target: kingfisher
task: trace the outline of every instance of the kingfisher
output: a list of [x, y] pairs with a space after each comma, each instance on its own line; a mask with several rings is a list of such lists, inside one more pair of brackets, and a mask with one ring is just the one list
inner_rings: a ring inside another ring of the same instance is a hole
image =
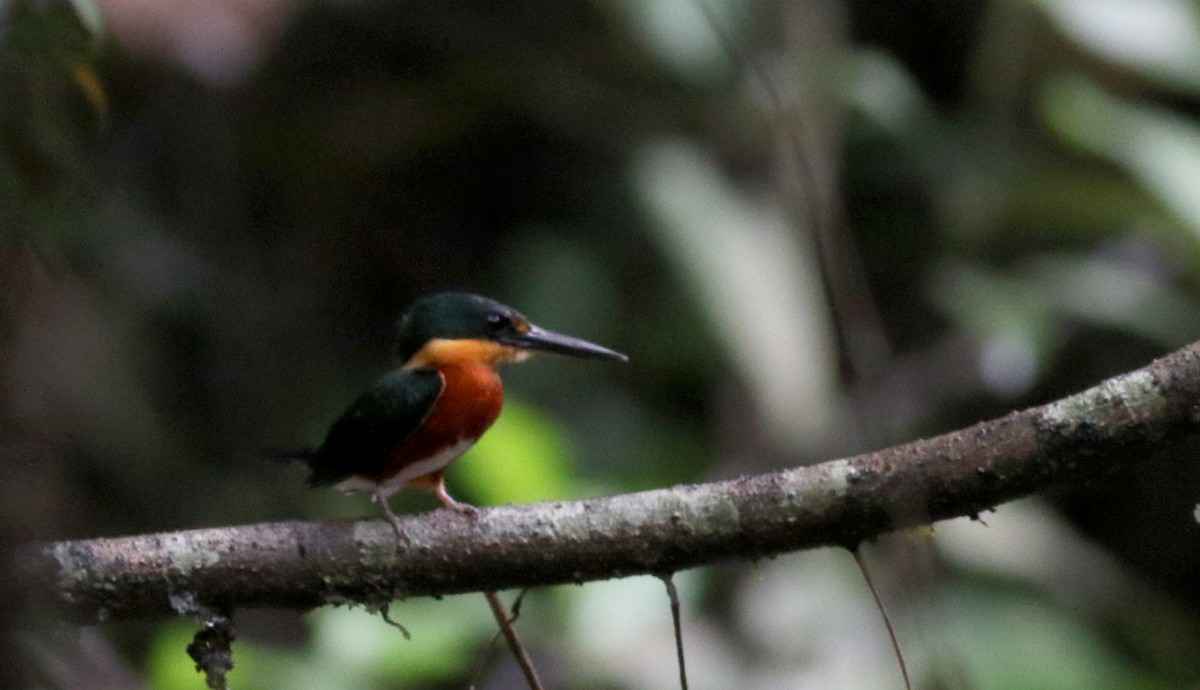
[[400, 533], [399, 521], [387, 502], [392, 495], [404, 487], [431, 490], [446, 507], [473, 515], [475, 507], [455, 500], [445, 489], [444, 476], [449, 465], [466, 452], [498, 418], [504, 401], [499, 366], [526, 360], [533, 352], [541, 351], [586, 358], [627, 361], [624, 354], [583, 340], [540, 328], [515, 309], [488, 298], [470, 293], [445, 293], [426, 296], [416, 301], [399, 321], [395, 350], [399, 367], [376, 380], [330, 428], [321, 446], [298, 456], [311, 468], [310, 486], [332, 485], [340, 490], [368, 492]]

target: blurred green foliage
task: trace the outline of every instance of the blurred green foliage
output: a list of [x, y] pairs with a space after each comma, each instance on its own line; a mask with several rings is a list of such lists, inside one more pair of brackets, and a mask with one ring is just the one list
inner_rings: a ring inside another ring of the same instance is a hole
[[[509, 402], [497, 426], [449, 474], [450, 491], [483, 505], [586, 497], [801, 464], [932, 433], [1072, 392], [1196, 338], [1200, 328], [1200, 14], [1189, 0], [1091, 0], [706, 2], [720, 27], [690, 2], [385, 3], [190, 2], [131, 5], [111, 0], [15, 0], [0, 7], [0, 443], [7, 480], [0, 488], [5, 540], [95, 536], [277, 519], [372, 516], [367, 499], [306, 490], [301, 473], [259, 460], [259, 448], [314, 445], [344, 406], [386, 366], [393, 320], [416, 294], [451, 288], [484, 292], [521, 309], [537, 322], [627, 351], [632, 361], [621, 368], [544, 358], [504, 372]], [[1002, 508], [990, 529], [962, 523], [872, 554], [922, 688], [1168, 688], [1200, 683], [1199, 559], [1193, 514], [1200, 478], [1187, 443], [1137, 470], [1045, 499]], [[680, 574], [693, 687], [880, 687], [898, 682], [893, 658], [849, 557], [827, 550]], [[234, 686], [307, 688], [464, 687], [508, 687], [516, 669], [487, 643], [494, 630], [481, 597], [396, 602], [391, 614], [414, 632], [411, 642], [367, 611], [337, 608], [293, 616], [238, 611]], [[556, 688], [674, 688], [673, 645], [662, 583], [648, 578], [531, 593], [519, 627]], [[806, 207], [820, 191], [835, 190], [832, 236], [869, 287], [890, 350], [853, 383], [839, 376], [833, 324], [818, 282]], [[106, 625], [116, 659], [158, 688], [201, 686], [185, 649], [193, 624]], [[34, 654], [33, 678], [69, 686], [56, 671], [99, 688], [109, 675], [67, 650], [59, 667]], [[798, 181], [793, 139], [800, 140], [814, 177]], [[397, 509], [429, 510], [432, 498], [398, 496]]]
[[77, 238], [79, 218], [91, 199], [91, 177], [84, 163], [89, 137], [95, 134], [107, 113], [106, 95], [93, 68], [103, 37], [100, 12], [92, 0], [14, 0], [0, 6], [0, 236], [7, 241], [24, 241], [51, 252], [66, 233]]
[[1033, 596], [998, 591], [993, 587], [954, 592], [949, 602], [961, 618], [961, 624], [971, 632], [963, 637], [967, 674], [979, 681], [977, 687], [998, 690], [1013, 690], [1032, 687], [1067, 690], [1081, 690], [1100, 687], [1146, 690], [1175, 687], [1173, 682], [1142, 670], [1122, 659], [1118, 652], [1071, 612], [1051, 606]]
[[576, 487], [572, 475], [573, 462], [564, 431], [548, 416], [511, 399], [506, 402], [502, 417], [489, 432], [464, 458], [462, 480], [478, 503], [485, 505], [499, 505], [574, 498]]

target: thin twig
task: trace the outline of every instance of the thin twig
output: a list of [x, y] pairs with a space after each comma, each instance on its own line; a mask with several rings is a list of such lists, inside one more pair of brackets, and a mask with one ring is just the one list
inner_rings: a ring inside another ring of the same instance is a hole
[[685, 658], [681, 626], [681, 620], [680, 603], [677, 590], [673, 580], [673, 574], [668, 574], [661, 577], [667, 589], [673, 623], [681, 690], [688, 690], [688, 686], [685, 662]]
[[850, 550], [882, 616], [903, 677], [904, 685], [907, 690], [913, 690], [903, 654], [900, 647], [896, 633], [885, 605], [876, 588], [871, 577], [866, 563], [859, 548], [855, 547]]
[[543, 687], [531, 660], [524, 646], [521, 642], [500, 598], [495, 591], [483, 591], [494, 616], [512, 652], [524, 674], [530, 690], [543, 690]]
[[522, 605], [524, 599], [530, 590], [528, 587], [521, 590], [510, 607], [510, 614], [509, 621], [510, 625], [514, 624], [519, 619]]
[[777, 77], [736, 41], [713, 7], [705, 0], [694, 0], [720, 44], [733, 63], [748, 70], [766, 95], [768, 111], [773, 110], [777, 118], [777, 131], [793, 164], [796, 187], [804, 210], [825, 298], [833, 317], [832, 321], [842, 372], [852, 380], [862, 380], [879, 371], [891, 353], [882, 319], [871, 295], [853, 239], [837, 222], [838, 209], [831, 190], [821, 184], [821, 177], [806, 142], [816, 138], [803, 113], [788, 118], [788, 108]]
[[[486, 646], [483, 657], [477, 665], [468, 684], [469, 690], [474, 690], [487, 664], [494, 655], [496, 642], [503, 636], [504, 627], [499, 627], [493, 635]], [[523, 587], [510, 608], [509, 625], [512, 626], [519, 619], [521, 606], [526, 595], [531, 589]]]
[[408, 629], [400, 623], [390, 618], [389, 611], [390, 604], [386, 603], [379, 606], [378, 611], [383, 621], [387, 624], [399, 630], [402, 634], [406, 641], [411, 641], [411, 635]]

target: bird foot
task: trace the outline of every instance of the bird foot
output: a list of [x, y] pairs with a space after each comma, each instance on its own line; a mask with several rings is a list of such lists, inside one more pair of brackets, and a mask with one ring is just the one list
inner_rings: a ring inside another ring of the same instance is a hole
[[467, 516], [473, 521], [479, 520], [480, 510], [476, 507], [470, 504], [461, 503], [457, 503], [454, 505], [449, 507], [453, 510]]
[[479, 509], [470, 504], [457, 501], [445, 490], [444, 484], [439, 482], [435, 490], [435, 492], [440, 501], [448, 508], [459, 513], [466, 515], [474, 521], [478, 519], [480, 513]]
[[453, 511], [466, 516], [473, 522], [477, 521], [480, 515], [480, 510], [476, 507], [470, 504], [459, 502], [452, 499], [448, 501], [443, 501], [445, 507]]
[[400, 543], [406, 546], [412, 544], [406, 534], [400, 519], [391, 509], [386, 496], [379, 493], [374, 493], [371, 497], [372, 502], [379, 503], [382, 507], [386, 518], [392, 527]]
[[412, 544], [405, 532], [399, 518], [393, 515], [386, 517], [396, 535], [399, 542], [407, 547]]

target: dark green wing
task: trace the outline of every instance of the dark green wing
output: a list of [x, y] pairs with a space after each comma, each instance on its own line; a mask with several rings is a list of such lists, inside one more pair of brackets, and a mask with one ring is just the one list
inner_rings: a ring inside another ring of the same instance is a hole
[[308, 460], [312, 471], [309, 481], [312, 485], [334, 484], [353, 475], [371, 476], [379, 473], [388, 452], [420, 424], [442, 392], [444, 381], [436, 371], [422, 370], [398, 370], [384, 375], [362, 394], [330, 429], [322, 445]]

